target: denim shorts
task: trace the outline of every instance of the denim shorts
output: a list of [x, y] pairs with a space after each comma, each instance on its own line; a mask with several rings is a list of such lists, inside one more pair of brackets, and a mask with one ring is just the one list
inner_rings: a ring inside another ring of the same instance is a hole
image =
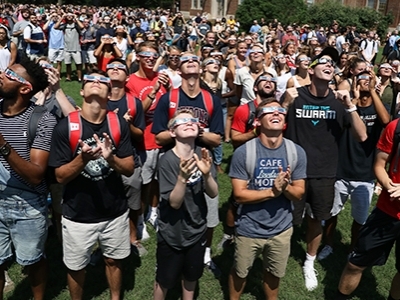
[[13, 254], [12, 247], [15, 247], [16, 260], [19, 264], [24, 266], [31, 265], [39, 261], [44, 254], [45, 244], [47, 237], [47, 208], [46, 195], [41, 195], [24, 190], [7, 187], [4, 191], [0, 191], [0, 265], [4, 264], [8, 260], [12, 258]]

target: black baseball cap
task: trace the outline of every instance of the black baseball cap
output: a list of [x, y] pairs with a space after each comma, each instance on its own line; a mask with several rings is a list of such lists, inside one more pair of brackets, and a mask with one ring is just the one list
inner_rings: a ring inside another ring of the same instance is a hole
[[[330, 56], [332, 60], [336, 63], [339, 61], [339, 54], [337, 50], [335, 48], [331, 47], [325, 47], [321, 52], [320, 54], [312, 58], [312, 62], [313, 62], [318, 59], [324, 56]], [[312, 64], [311, 62], [310, 66]]]

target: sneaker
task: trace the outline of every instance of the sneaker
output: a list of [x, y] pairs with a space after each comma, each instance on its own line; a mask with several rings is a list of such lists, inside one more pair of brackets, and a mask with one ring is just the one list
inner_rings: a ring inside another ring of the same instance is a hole
[[317, 288], [318, 284], [317, 275], [318, 275], [317, 271], [313, 268], [305, 267], [303, 267], [303, 272], [305, 280], [305, 284], [308, 291], [312, 291]]
[[219, 278], [222, 274], [222, 273], [218, 266], [215, 264], [213, 260], [211, 260], [205, 265], [208, 270], [213, 273], [213, 274], [215, 278]]
[[148, 218], [148, 222], [152, 225], [155, 230], [157, 230], [157, 220], [158, 216], [156, 212], [155, 214], [151, 214], [149, 220]]
[[144, 246], [139, 242], [141, 241], [135, 241], [135, 242], [131, 244], [131, 251], [138, 256], [141, 257], [145, 256], [148, 252]]
[[9, 276], [7, 271], [4, 271], [5, 279], [5, 283], [3, 291], [5, 293], [7, 293], [13, 290], [15, 286], [14, 283]]
[[226, 248], [233, 243], [233, 237], [232, 235], [224, 234], [221, 240], [218, 244], [217, 246], [217, 250], [222, 250]]
[[138, 224], [137, 229], [137, 238], [142, 241], [144, 241], [150, 239], [150, 236], [148, 232], [147, 231], [147, 227], [145, 223], [141, 223], [143, 224]]
[[326, 244], [317, 256], [318, 261], [319, 260], [323, 260], [327, 258], [327, 257], [333, 253], [333, 248], [331, 246], [327, 245]]

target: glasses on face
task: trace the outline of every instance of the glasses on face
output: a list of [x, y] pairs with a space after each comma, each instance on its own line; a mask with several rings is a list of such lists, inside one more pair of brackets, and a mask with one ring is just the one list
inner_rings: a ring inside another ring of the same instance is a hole
[[32, 90], [33, 88], [31, 83], [22, 77], [17, 74], [12, 70], [8, 68], [4, 71], [4, 74], [9, 80], [16, 81], [22, 84], [26, 85]]
[[197, 62], [201, 61], [200, 60], [198, 56], [181, 56], [180, 58], [180, 62], [183, 63], [190, 61]]
[[169, 60], [179, 60], [180, 56], [178, 55], [170, 55], [169, 58]]
[[335, 67], [336, 63], [331, 59], [322, 57], [322, 58], [317, 59], [312, 63], [311, 63], [309, 67], [310, 67], [310, 68], [315, 66], [319, 64], [327, 64], [327, 63], [331, 64], [331, 66]]
[[251, 54], [263, 54], [263, 50], [259, 49], [253, 49], [248, 52]]
[[257, 81], [256, 85], [262, 81], [265, 81], [277, 83], [278, 81], [279, 80], [275, 77], [267, 76], [260, 76]]
[[279, 55], [274, 58], [277, 60], [282, 59], [286, 57], [283, 55]]
[[83, 79], [85, 83], [88, 82], [97, 82], [105, 84], [108, 86], [111, 86], [111, 79], [107, 77], [102, 76], [88, 75], [84, 75], [84, 77]]
[[213, 59], [208, 60], [205, 64], [205, 66], [212, 64], [220, 65], [220, 61]]
[[138, 55], [144, 58], [145, 58], [149, 59], [147, 58], [157, 59], [159, 56], [159, 54], [155, 52], [147, 51], [141, 51], [143, 52], [139, 52]]
[[278, 106], [269, 106], [267, 107], [263, 107], [259, 112], [257, 117], [259, 118], [264, 115], [267, 114], [269, 114], [277, 112], [280, 114], [286, 115], [287, 112], [285, 108]]
[[222, 52], [218, 52], [214, 51], [215, 52], [211, 52], [210, 55], [211, 56], [223, 56], [223, 53]]
[[357, 81], [360, 80], [368, 80], [371, 78], [367, 75], [360, 75], [357, 77]]
[[126, 66], [122, 64], [116, 64], [110, 63], [112, 64], [107, 64], [106, 67], [107, 70], [112, 69], [118, 69], [126, 71]]
[[298, 61], [299, 62], [307, 61], [311, 61], [311, 58], [309, 57], [301, 57], [303, 58], [299, 58]]
[[192, 124], [196, 124], [200, 121], [199, 120], [198, 118], [176, 118], [172, 124], [171, 123], [171, 128], [175, 128], [180, 125], [191, 123]]

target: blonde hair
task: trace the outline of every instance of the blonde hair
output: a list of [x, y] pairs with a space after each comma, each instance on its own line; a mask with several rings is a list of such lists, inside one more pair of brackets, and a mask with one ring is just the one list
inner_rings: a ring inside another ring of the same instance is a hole
[[168, 128], [171, 129], [172, 129], [172, 125], [177, 118], [178, 115], [186, 113], [186, 114], [190, 114], [193, 118], [194, 116], [193, 110], [187, 108], [183, 108], [181, 109], [177, 108], [177, 109], [173, 116], [169, 121], [167, 125]]

